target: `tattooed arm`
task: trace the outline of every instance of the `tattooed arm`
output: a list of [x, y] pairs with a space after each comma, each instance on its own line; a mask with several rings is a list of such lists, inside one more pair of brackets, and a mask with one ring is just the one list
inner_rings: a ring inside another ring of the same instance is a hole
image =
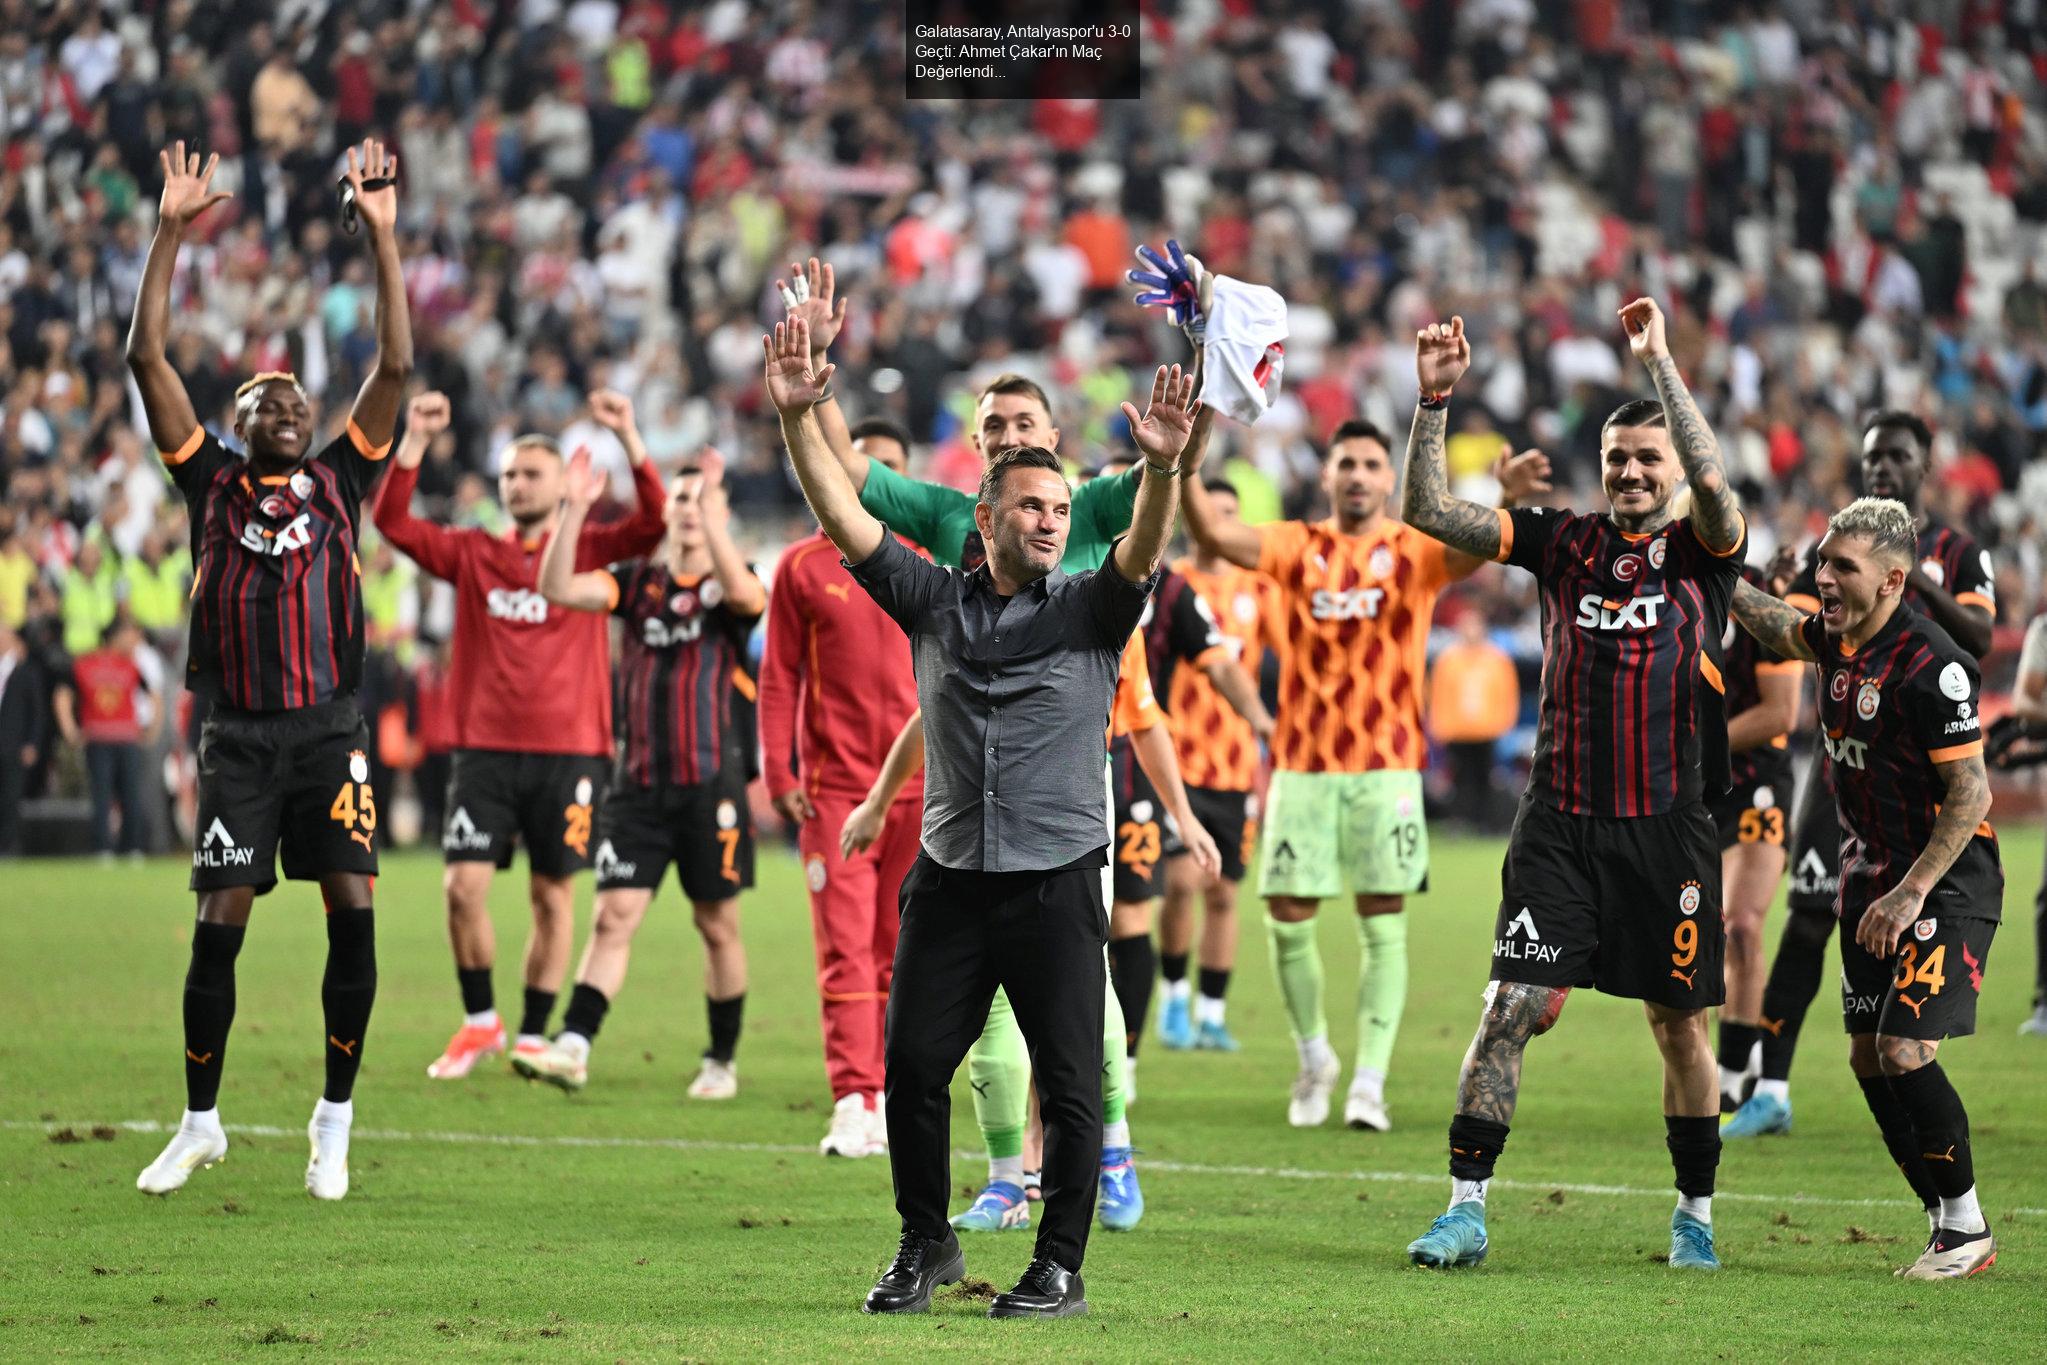
[[[1501, 546], [1500, 513], [1496, 510], [1449, 494], [1445, 450], [1447, 407], [1440, 405], [1418, 407], [1413, 420], [1404, 485], [1402, 517], [1408, 524], [1457, 551], [1486, 561], [1499, 558]], [[1471, 353], [1461, 317], [1454, 317], [1449, 324], [1433, 324], [1417, 333], [1416, 352], [1417, 376], [1423, 395], [1446, 395], [1469, 366]]]
[[1732, 603], [1732, 613], [1739, 624], [1757, 641], [1783, 658], [1812, 661], [1816, 656], [1801, 634], [1801, 625], [1808, 617], [1789, 604], [1758, 589], [1743, 579], [1737, 583]]
[[1896, 948], [1905, 930], [1919, 917], [1926, 897], [1970, 843], [1992, 806], [1983, 756], [1980, 751], [1935, 766], [1947, 786], [1928, 842], [1897, 887], [1874, 901], [1863, 915], [1855, 931], [1856, 942], [1871, 952], [1887, 958]]
[[1506, 1124], [1510, 1121], [1517, 1101], [1522, 1055], [1528, 1041], [1553, 1026], [1569, 993], [1569, 988], [1553, 988], [1520, 983], [1496, 983], [1488, 997], [1487, 1008], [1464, 1062], [1459, 1081], [1457, 1112]]
[[1633, 353], [1646, 364], [1663, 407], [1672, 444], [1692, 492], [1692, 523], [1702, 544], [1723, 556], [1738, 547], [1743, 528], [1738, 498], [1732, 490], [1716, 439], [1700, 413], [1667, 349], [1663, 315], [1653, 298], [1636, 298], [1619, 311]]

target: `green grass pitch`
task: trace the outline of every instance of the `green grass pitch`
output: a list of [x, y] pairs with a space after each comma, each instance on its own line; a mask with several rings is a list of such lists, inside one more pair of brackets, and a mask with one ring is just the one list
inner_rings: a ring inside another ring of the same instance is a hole
[[[2047, 1041], [2013, 1036], [2028, 1003], [2038, 835], [2016, 830], [2005, 848], [2013, 879], [1975, 1036], [1943, 1055], [1971, 1109], [1981, 1190], [2003, 1252], [1991, 1272], [1967, 1284], [1903, 1284], [1889, 1272], [1918, 1251], [1924, 1229], [1847, 1073], [1829, 973], [1795, 1076], [1797, 1134], [1728, 1148], [1715, 1215], [1723, 1273], [1688, 1277], [1661, 1265], [1672, 1203], [1654, 1053], [1637, 1006], [1581, 992], [1528, 1057], [1522, 1103], [1491, 1201], [1492, 1258], [1475, 1272], [1412, 1270], [1402, 1250], [1445, 1202], [1444, 1139], [1457, 1066], [1479, 1009], [1500, 851], [1495, 843], [1439, 842], [1432, 893], [1413, 902], [1411, 1001], [1388, 1093], [1396, 1132], [1292, 1131], [1283, 1120], [1294, 1056], [1256, 925], [1248, 926], [1230, 1013], [1241, 1055], [1169, 1054], [1148, 1043], [1132, 1118], [1149, 1212], [1135, 1233], [1095, 1235], [1085, 1270], [1092, 1315], [1063, 1323], [988, 1322], [984, 1302], [1029, 1260], [1027, 1233], [970, 1239], [968, 1290], [943, 1293], [926, 1317], [871, 1320], [856, 1307], [896, 1241], [886, 1161], [818, 1158], [830, 1104], [822, 1073], [807, 910], [795, 861], [770, 853], [743, 913], [753, 973], [736, 1102], [704, 1105], [681, 1098], [704, 1034], [697, 944], [673, 887], [656, 901], [582, 1095], [570, 1098], [495, 1069], [449, 1085], [423, 1075], [457, 1018], [434, 859], [391, 857], [378, 887], [381, 989], [358, 1096], [351, 1196], [318, 1206], [303, 1193], [304, 1127], [319, 1087], [322, 933], [316, 892], [292, 885], [261, 903], [239, 970], [239, 1009], [221, 1105], [234, 1142], [229, 1160], [162, 1201], [132, 1186], [165, 1137], [119, 1124], [176, 1121], [182, 1102], [178, 1008], [191, 917], [183, 864], [10, 863], [0, 874], [7, 946], [0, 1034], [0, 1357], [572, 1360], [903, 1358], [913, 1351], [1029, 1360], [1921, 1357], [2039, 1360], [2047, 1346]], [[1321, 921], [1335, 1042], [1349, 1046], [1356, 935], [1333, 906]], [[516, 996], [524, 876], [497, 881], [501, 1001]], [[962, 1079], [955, 1105], [955, 1188], [979, 1183], [978, 1140]]]

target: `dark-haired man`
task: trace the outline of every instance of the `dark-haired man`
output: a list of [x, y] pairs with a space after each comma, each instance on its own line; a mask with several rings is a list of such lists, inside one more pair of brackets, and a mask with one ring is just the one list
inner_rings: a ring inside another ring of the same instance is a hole
[[[1805, 1016], [1822, 985], [1828, 944], [1835, 931], [1843, 833], [1833, 794], [1831, 764], [1823, 750], [1815, 756], [1799, 799], [1789, 851], [1790, 881], [1787, 919], [1763, 994], [1758, 1020], [1758, 1077], [1753, 1091], [1722, 1127], [1725, 1139], [1789, 1133], [1793, 1124], [1788, 1078]], [[1932, 458], [1933, 434], [1924, 422], [1912, 413], [1892, 410], [1877, 413], [1865, 425], [1859, 471], [1865, 495], [1897, 500], [1913, 515], [1918, 528], [1916, 558], [1905, 580], [1906, 601], [1978, 660], [1989, 651], [1995, 617], [1994, 577], [1988, 556], [1967, 534], [1942, 524], [1923, 508], [1923, 489]], [[1819, 554], [1816, 544], [1784, 596], [1795, 609], [1815, 614], [1820, 608], [1816, 579]]]
[[[537, 434], [515, 437], [500, 456], [499, 494], [514, 525], [504, 533], [443, 526], [413, 515], [411, 503], [426, 450], [453, 417], [445, 394], [425, 393], [411, 400], [405, 434], [374, 504], [374, 522], [395, 547], [456, 590], [450, 688], [460, 700], [442, 840], [446, 909], [464, 1020], [426, 1074], [439, 1080], [464, 1078], [480, 1059], [507, 1051], [506, 1030], [496, 1011], [492, 976], [496, 943], [487, 897], [496, 870], [510, 866], [516, 844], [526, 845], [533, 926], [524, 957], [522, 1015], [511, 1049], [514, 1065], [529, 1063], [547, 1048], [545, 1032], [573, 946], [575, 875], [592, 866], [594, 817], [612, 748], [609, 629], [601, 615], [553, 609], [537, 589], [541, 553], [557, 523], [565, 478], [562, 452], [552, 439]], [[588, 398], [594, 420], [620, 437], [633, 473], [637, 510], [626, 522], [586, 527], [576, 545], [576, 565], [588, 570], [642, 555], [661, 539], [663, 491], [624, 394], [600, 390]]]
[[1184, 494], [1189, 535], [1204, 552], [1266, 576], [1277, 584], [1284, 635], [1271, 781], [1266, 800], [1259, 892], [1267, 901], [1270, 950], [1297, 1047], [1299, 1066], [1286, 1113], [1291, 1126], [1314, 1127], [1325, 1121], [1341, 1064], [1327, 1038], [1316, 916], [1322, 899], [1347, 894], [1354, 898], [1361, 955], [1355, 1067], [1343, 1117], [1350, 1127], [1386, 1131], [1390, 1126], [1383, 1092], [1408, 986], [1405, 898], [1424, 887], [1429, 863], [1421, 777], [1428, 753], [1419, 710], [1427, 636], [1437, 596], [1446, 585], [1472, 573], [1485, 561], [1421, 534], [1387, 514], [1398, 477], [1385, 434], [1369, 422], [1354, 418], [1338, 426], [1323, 457], [1321, 481], [1331, 509], [1328, 519], [1251, 526], [1213, 511], [1206, 488], [1190, 484]]
[[187, 1104], [178, 1131], [136, 1182], [143, 1192], [166, 1195], [225, 1155], [228, 1143], [216, 1109], [224, 1052], [235, 1010], [235, 966], [255, 899], [275, 886], [280, 851], [286, 878], [320, 882], [329, 952], [322, 984], [326, 1076], [309, 1128], [308, 1193], [328, 1201], [346, 1196], [352, 1098], [377, 982], [372, 908], [377, 810], [368, 764], [369, 734], [356, 702], [364, 651], [363, 602], [357, 558], [359, 510], [390, 446], [412, 361], [412, 339], [395, 228], [397, 158], [373, 139], [346, 151], [346, 173], [377, 264], [376, 355], [340, 436], [315, 452], [311, 404], [295, 376], [259, 373], [236, 392], [234, 430], [248, 452], [238, 457], [206, 430], [166, 352], [176, 258], [190, 223], [229, 194], [209, 190], [218, 156], [202, 161], [179, 142], [163, 153], [159, 220], [144, 269], [126, 352], [153, 438], [190, 510], [194, 578], [188, 684], [214, 700], [199, 747], [198, 837], [189, 884], [199, 896], [183, 1008]]
[[[1473, 1266], [1486, 1257], [1485, 1194], [1516, 1106], [1524, 1047], [1554, 1024], [1570, 990], [1583, 985], [1642, 1001], [1663, 1063], [1663, 1111], [1678, 1191], [1669, 1262], [1673, 1268], [1717, 1269], [1709, 1214], [1719, 1156], [1717, 1073], [1705, 1012], [1722, 1001], [1719, 841], [1703, 799], [1727, 787], [1726, 725], [1717, 688], [1719, 651], [1747, 532], [1715, 442], [1669, 356], [1660, 309], [1645, 297], [1620, 310], [1632, 351], [1647, 365], [1659, 398], [1624, 403], [1600, 431], [1606, 515], [1484, 508], [1448, 493], [1444, 451], [1449, 391], [1471, 363], [1461, 317], [1418, 332], [1416, 354], [1421, 401], [1415, 416], [1404, 510], [1409, 523], [1464, 554], [1508, 562], [1535, 574], [1541, 594], [1544, 661], [1538, 740], [1530, 779], [1508, 839], [1485, 1010], [1460, 1074], [1457, 1109], [1449, 1129], [1451, 1205], [1407, 1251], [1417, 1265]], [[1681, 481], [1691, 486], [1691, 516], [1673, 520], [1672, 499]]]
[[1742, 627], [1779, 655], [1816, 664], [1821, 721], [1844, 835], [1838, 906], [1843, 927], [1841, 987], [1851, 1066], [1892, 1158], [1926, 1209], [1931, 1230], [1924, 1253], [1897, 1273], [1915, 1280], [1971, 1277], [1994, 1264], [1997, 1249], [1977, 1197], [1967, 1110], [1936, 1057], [1944, 1039], [1973, 1033], [1986, 960], [2002, 913], [2003, 875], [1990, 810], [1975, 659], [1942, 628], [1906, 602], [1906, 585], [1920, 554], [1920, 526], [1904, 502], [1865, 496], [1833, 516], [1818, 549], [1818, 612], [1809, 614], [1743, 583], [1733, 607]]
[[857, 500], [813, 414], [833, 371], [815, 360], [800, 316], [763, 338], [767, 382], [804, 495], [856, 578], [910, 635], [929, 753], [921, 855], [906, 880], [887, 1034], [887, 1111], [902, 1241], [894, 1261], [862, 1306], [868, 1312], [922, 1312], [934, 1287], [964, 1275], [964, 1257], [946, 1216], [951, 1078], [984, 1025], [996, 986], [1005, 988], [1031, 1047], [1046, 1129], [1045, 1208], [1033, 1261], [1016, 1286], [991, 1304], [990, 1316], [1063, 1317], [1087, 1310], [1081, 1277], [1099, 1152], [1106, 917], [1101, 874], [1108, 848], [1097, 802], [1119, 659], [1142, 612], [1170, 531], [1190, 424], [1193, 378], [1160, 369], [1147, 415], [1123, 405], [1148, 466], [1129, 534], [1118, 539], [1103, 569], [1071, 575], [1061, 571], [1073, 501], [1055, 455], [1039, 446], [1007, 450], [989, 465], [974, 513], [987, 558], [975, 571], [940, 568], [906, 550]]

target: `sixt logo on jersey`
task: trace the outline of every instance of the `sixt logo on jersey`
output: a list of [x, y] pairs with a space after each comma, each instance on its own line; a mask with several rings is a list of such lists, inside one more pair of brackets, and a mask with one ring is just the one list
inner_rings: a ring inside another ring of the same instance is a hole
[[1380, 588], [1360, 588], [1347, 590], [1318, 589], [1311, 596], [1311, 614], [1315, 620], [1336, 621], [1375, 619], [1385, 596], [1385, 590]]
[[310, 513], [302, 512], [280, 531], [272, 532], [253, 521], [245, 523], [238, 543], [244, 548], [259, 554], [276, 557], [307, 548], [312, 542]]
[[1657, 625], [1659, 608], [1667, 598], [1661, 593], [1639, 595], [1623, 602], [1614, 602], [1594, 593], [1586, 593], [1579, 599], [1576, 623], [1579, 627], [1606, 631], [1651, 629]]
[[1829, 758], [1838, 763], [1857, 771], [1866, 770], [1866, 759], [1867, 741], [1829, 734], [1823, 737]]
[[663, 649], [692, 642], [698, 639], [702, 632], [702, 617], [693, 617], [670, 625], [657, 617], [648, 617], [643, 622], [642, 631], [644, 644], [651, 649]]
[[544, 624], [548, 618], [548, 604], [544, 596], [530, 589], [500, 589], [490, 589], [486, 595], [488, 615], [493, 619], [525, 624]]

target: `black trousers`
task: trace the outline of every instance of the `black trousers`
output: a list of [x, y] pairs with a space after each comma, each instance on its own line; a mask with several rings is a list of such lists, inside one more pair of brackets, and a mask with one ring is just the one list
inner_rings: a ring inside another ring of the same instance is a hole
[[[97, 853], [145, 851], [148, 844], [149, 816], [144, 803], [144, 754], [139, 742], [91, 742], [86, 745], [86, 763], [89, 779], [94, 846]], [[112, 823], [112, 811], [118, 806], [122, 821], [118, 851]]]
[[1081, 1268], [1095, 1203], [1103, 1123], [1101, 1098], [1107, 926], [1099, 855], [1086, 866], [1043, 872], [995, 873], [947, 869], [920, 851], [900, 890], [901, 921], [885, 1028], [886, 1110], [896, 1204], [904, 1229], [941, 1239], [948, 1233], [951, 1081], [984, 1028], [995, 989], [1004, 988], [1029, 1048], [1044, 1127], [1043, 1206], [1035, 1251], [1074, 1272]]

